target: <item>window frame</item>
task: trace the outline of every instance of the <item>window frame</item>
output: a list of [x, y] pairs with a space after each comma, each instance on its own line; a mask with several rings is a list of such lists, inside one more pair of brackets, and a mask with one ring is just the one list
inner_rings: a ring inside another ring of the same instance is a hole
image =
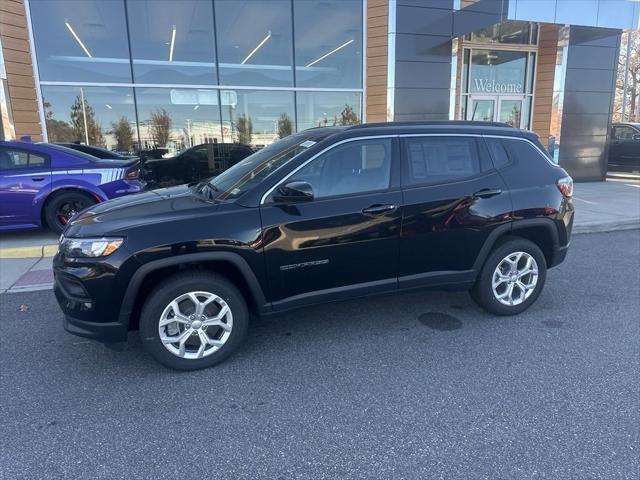
[[378, 140], [387, 138], [391, 140], [391, 152], [390, 175], [389, 186], [385, 189], [370, 191], [353, 193], [315, 198], [310, 202], [305, 203], [311, 203], [342, 198], [347, 198], [378, 193], [390, 192], [400, 190], [400, 143], [398, 138], [399, 134], [382, 134], [347, 138], [336, 142], [330, 145], [313, 155], [286, 175], [279, 180], [261, 196], [259, 206], [266, 205], [276, 205], [282, 203], [273, 201], [273, 194], [277, 188], [285, 183], [306, 166], [324, 154], [337, 147], [350, 142], [366, 140]]
[[[50, 155], [42, 152], [36, 151], [32, 151], [26, 148], [17, 147], [13, 147], [2, 145], [0, 147], [0, 151], [17, 152], [23, 152], [27, 154], [27, 165], [23, 166], [17, 166], [12, 168], [4, 169], [0, 168], [0, 173], [18, 171], [25, 171], [32, 170], [36, 171], [41, 170], [51, 170], [51, 159]], [[32, 154], [44, 158], [44, 164], [42, 165], [34, 166], [30, 165], [30, 158]]]
[[[483, 134], [445, 133], [432, 133], [427, 134], [410, 134], [400, 135], [401, 145], [400, 144], [402, 169], [401, 184], [401, 189], [406, 190], [428, 187], [447, 185], [465, 182], [487, 176], [496, 171], [492, 158], [482, 138]], [[478, 173], [474, 175], [456, 178], [444, 181], [430, 181], [412, 184], [407, 183], [405, 176], [410, 171], [408, 146], [409, 142], [407, 139], [414, 138], [421, 138], [424, 137], [456, 137], [473, 138], [475, 142], [478, 154], [478, 160], [480, 168]], [[491, 167], [483, 171], [483, 155], [487, 158], [488, 162]]]

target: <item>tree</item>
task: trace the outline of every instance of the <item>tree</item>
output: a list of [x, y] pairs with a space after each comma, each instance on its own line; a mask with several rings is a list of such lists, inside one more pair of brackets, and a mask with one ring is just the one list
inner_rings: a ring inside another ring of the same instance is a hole
[[[618, 64], [618, 73], [616, 83], [616, 91], [615, 95], [613, 121], [640, 121], [640, 112], [638, 111], [640, 100], [640, 31], [635, 30], [623, 33], [621, 42], [619, 59]], [[626, 98], [623, 98], [624, 80], [627, 62], [628, 63], [627, 84]], [[625, 103], [625, 118], [622, 118], [623, 102]], [[627, 46], [630, 41], [629, 54], [627, 58]]]
[[360, 123], [360, 121], [357, 114], [356, 114], [351, 106], [346, 104], [345, 107], [341, 113], [341, 117], [339, 121], [339, 125], [355, 125]]
[[152, 138], [157, 147], [163, 148], [168, 144], [172, 125], [172, 121], [166, 109], [162, 108], [159, 108], [150, 114], [150, 120], [149, 131]]
[[60, 120], [54, 118], [54, 114], [51, 108], [51, 104], [45, 100], [43, 103], [45, 114], [45, 121], [48, 134], [48, 138], [50, 142], [72, 142], [77, 140], [73, 129], [68, 122]]
[[[70, 112], [71, 124], [76, 140], [86, 142], [90, 145], [101, 146], [105, 146], [105, 141], [102, 133], [102, 129], [96, 118], [94, 110], [87, 101], [85, 96], [83, 105], [83, 95], [78, 95], [73, 104]], [[86, 125], [86, 134], [85, 132]]]
[[278, 132], [279, 138], [283, 138], [292, 134], [293, 130], [293, 124], [290, 118], [286, 113], [282, 113], [278, 120]]
[[236, 128], [238, 133], [238, 143], [247, 145], [251, 143], [253, 130], [252, 121], [250, 117], [246, 117], [244, 114], [238, 117]]
[[134, 132], [128, 119], [124, 115], [117, 121], [112, 123], [113, 134], [116, 140], [116, 149], [119, 151], [124, 151], [128, 152], [132, 150]]

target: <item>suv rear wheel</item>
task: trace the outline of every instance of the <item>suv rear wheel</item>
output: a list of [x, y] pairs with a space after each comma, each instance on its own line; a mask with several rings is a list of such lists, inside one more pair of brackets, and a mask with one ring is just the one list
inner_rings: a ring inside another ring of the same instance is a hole
[[156, 287], [145, 302], [140, 319], [140, 336], [144, 347], [157, 361], [170, 368], [181, 370], [195, 370], [212, 366], [222, 361], [237, 349], [246, 335], [248, 324], [248, 312], [245, 300], [236, 287], [225, 278], [217, 274], [202, 272], [186, 272], [171, 277]]
[[490, 253], [470, 293], [473, 299], [482, 307], [491, 313], [498, 315], [511, 315], [519, 313], [525, 310], [535, 302], [542, 290], [546, 279], [546, 263], [544, 255], [538, 246], [529, 240], [518, 238], [513, 238], [503, 242]]

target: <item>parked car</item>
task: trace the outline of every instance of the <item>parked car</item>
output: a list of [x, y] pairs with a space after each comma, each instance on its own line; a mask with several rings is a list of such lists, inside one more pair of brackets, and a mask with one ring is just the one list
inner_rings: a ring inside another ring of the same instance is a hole
[[54, 144], [13, 141], [0, 141], [0, 230], [6, 230], [48, 227], [56, 232], [61, 232], [71, 217], [93, 204], [124, 195], [143, 191], [144, 183], [139, 179], [140, 170], [139, 159], [113, 160], [102, 160], [85, 153]]
[[253, 153], [251, 147], [242, 144], [224, 143], [209, 143], [195, 146], [185, 150], [174, 157], [170, 158], [147, 159], [144, 164], [146, 178], [155, 186], [169, 186], [196, 182], [219, 174]]
[[549, 159], [535, 134], [512, 128], [467, 122], [396, 123], [310, 129], [290, 136], [260, 150], [213, 179], [191, 186], [179, 186], [106, 202], [74, 218], [64, 232], [54, 263], [56, 297], [64, 313], [64, 327], [73, 334], [108, 342], [124, 342], [130, 329], [139, 328], [143, 347], [160, 363], [175, 369], [192, 370], [217, 364], [238, 348], [248, 329], [249, 313], [264, 315], [315, 303], [422, 288], [467, 289], [478, 304], [495, 315], [512, 315], [526, 310], [537, 300], [545, 283], [547, 270], [565, 260], [573, 225], [572, 179]]
[[75, 150], [88, 154], [101, 159], [111, 159], [124, 160], [135, 157], [132, 155], [127, 155], [105, 149], [105, 148], [77, 143], [56, 143], [59, 145]]
[[616, 123], [612, 125], [608, 164], [608, 171], [631, 172], [640, 173], [640, 123]]

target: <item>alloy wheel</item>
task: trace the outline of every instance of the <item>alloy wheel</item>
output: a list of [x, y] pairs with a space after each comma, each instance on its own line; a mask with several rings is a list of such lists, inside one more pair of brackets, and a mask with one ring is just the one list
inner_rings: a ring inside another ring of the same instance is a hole
[[499, 262], [492, 276], [492, 290], [495, 297], [502, 304], [508, 306], [516, 306], [521, 304], [527, 300], [535, 290], [538, 282], [538, 266], [533, 256], [525, 252], [520, 251], [518, 252], [510, 253]]
[[198, 359], [206, 357], [218, 351], [227, 341], [231, 333], [233, 325], [233, 316], [230, 308], [226, 302], [219, 296], [209, 292], [199, 291], [193, 291], [178, 296], [167, 305], [161, 315], [158, 325], [158, 329], [161, 342], [168, 351], [181, 358], [190, 359]]

